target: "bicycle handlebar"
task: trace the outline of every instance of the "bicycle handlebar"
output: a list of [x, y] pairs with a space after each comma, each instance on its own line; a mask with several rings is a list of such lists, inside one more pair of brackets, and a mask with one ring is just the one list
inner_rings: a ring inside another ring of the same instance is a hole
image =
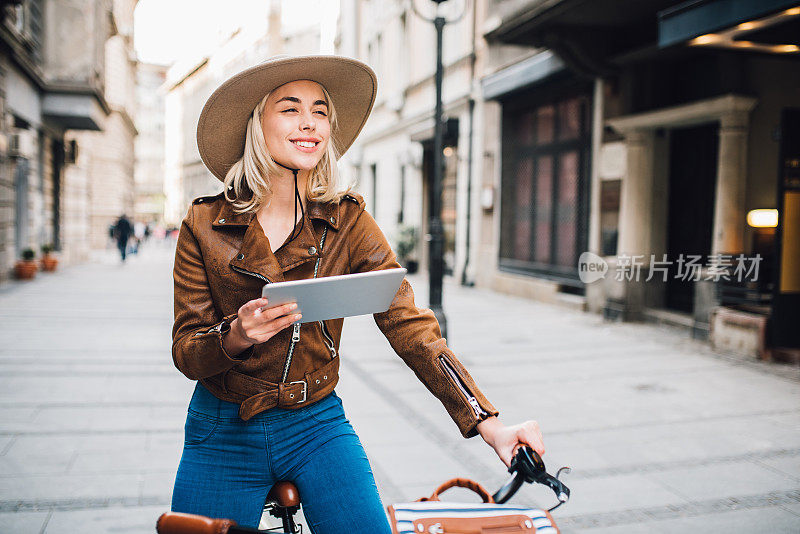
[[[570, 498], [570, 489], [559, 480], [560, 474], [570, 472], [570, 467], [563, 467], [553, 476], [547, 473], [545, 465], [540, 456], [528, 446], [519, 449], [513, 458], [508, 470], [511, 475], [504, 485], [492, 496], [494, 502], [501, 504], [506, 502], [519, 490], [523, 483], [538, 483], [550, 487], [555, 493], [560, 502], [551, 508], [547, 512], [553, 511]], [[156, 527], [157, 533], [162, 534], [261, 534], [267, 532], [246, 527], [238, 526], [235, 521], [224, 519], [214, 519], [197, 515], [174, 512], [166, 512], [159, 517]]]
[[494, 501], [501, 504], [507, 502], [519, 489], [523, 483], [537, 483], [545, 485], [551, 488], [557, 496], [559, 503], [547, 511], [552, 511], [569, 500], [570, 492], [569, 488], [558, 479], [561, 474], [571, 472], [569, 467], [560, 468], [555, 477], [549, 474], [541, 457], [530, 447], [526, 446], [520, 448], [512, 459], [511, 464], [508, 470], [512, 475], [500, 489], [493, 496]]

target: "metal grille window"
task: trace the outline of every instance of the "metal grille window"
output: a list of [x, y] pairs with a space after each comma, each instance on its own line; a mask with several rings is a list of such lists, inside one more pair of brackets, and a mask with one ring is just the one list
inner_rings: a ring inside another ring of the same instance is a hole
[[42, 19], [42, 0], [25, 0], [14, 7], [11, 15], [13, 19], [14, 28], [25, 46], [27, 46], [35, 61], [41, 61]]
[[532, 104], [532, 94], [528, 93], [506, 101], [503, 106], [503, 162], [500, 248], [500, 269], [540, 275], [577, 287], [581, 286], [577, 274], [578, 256], [586, 249], [588, 224], [591, 100], [588, 91], [561, 94]]

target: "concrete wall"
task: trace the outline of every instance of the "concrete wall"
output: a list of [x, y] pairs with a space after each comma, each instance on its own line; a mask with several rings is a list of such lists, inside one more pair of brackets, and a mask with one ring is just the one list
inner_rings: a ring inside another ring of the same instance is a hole
[[135, 191], [134, 176], [134, 132], [127, 115], [114, 111], [106, 119], [103, 133], [89, 132], [81, 135], [80, 145], [90, 147], [91, 159], [89, 166], [89, 197], [91, 214], [90, 221], [90, 240], [92, 248], [107, 248], [109, 241], [108, 228], [120, 214], [125, 213], [131, 218], [134, 211]]
[[44, 3], [44, 71], [48, 82], [63, 85], [72, 85], [77, 84], [94, 87], [102, 91], [105, 75], [105, 43], [110, 31], [108, 11], [112, 7], [108, 0], [49, 0]]
[[90, 231], [90, 167], [92, 163], [92, 153], [88, 150], [80, 150], [83, 143], [78, 132], [68, 132], [65, 138], [65, 143], [75, 139], [78, 143], [79, 148], [76, 162], [65, 167], [64, 171], [62, 191], [62, 244], [61, 261], [66, 264], [73, 264], [87, 261], [92, 247]]

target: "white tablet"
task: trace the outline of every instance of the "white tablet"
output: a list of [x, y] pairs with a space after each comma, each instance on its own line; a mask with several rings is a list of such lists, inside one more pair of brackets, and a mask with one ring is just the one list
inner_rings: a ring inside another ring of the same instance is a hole
[[262, 296], [268, 299], [268, 308], [296, 301], [299, 307], [295, 313], [302, 313], [301, 323], [383, 312], [388, 309], [407, 271], [404, 267], [382, 270], [284, 282], [269, 283], [263, 286]]

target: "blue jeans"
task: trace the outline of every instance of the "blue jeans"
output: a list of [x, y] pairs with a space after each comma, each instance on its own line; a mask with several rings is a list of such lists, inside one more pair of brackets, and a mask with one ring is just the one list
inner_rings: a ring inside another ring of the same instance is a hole
[[334, 392], [321, 400], [295, 410], [273, 408], [244, 421], [238, 417], [239, 404], [219, 400], [198, 382], [189, 406], [185, 429], [185, 442], [172, 496], [172, 511], [199, 514], [217, 518], [233, 519], [242, 526], [257, 527], [268, 491], [276, 481], [293, 481], [298, 488], [305, 516], [312, 534], [330, 534], [348, 532], [389, 533], [390, 529], [367, 457], [358, 437], [345, 416], [340, 398]]

